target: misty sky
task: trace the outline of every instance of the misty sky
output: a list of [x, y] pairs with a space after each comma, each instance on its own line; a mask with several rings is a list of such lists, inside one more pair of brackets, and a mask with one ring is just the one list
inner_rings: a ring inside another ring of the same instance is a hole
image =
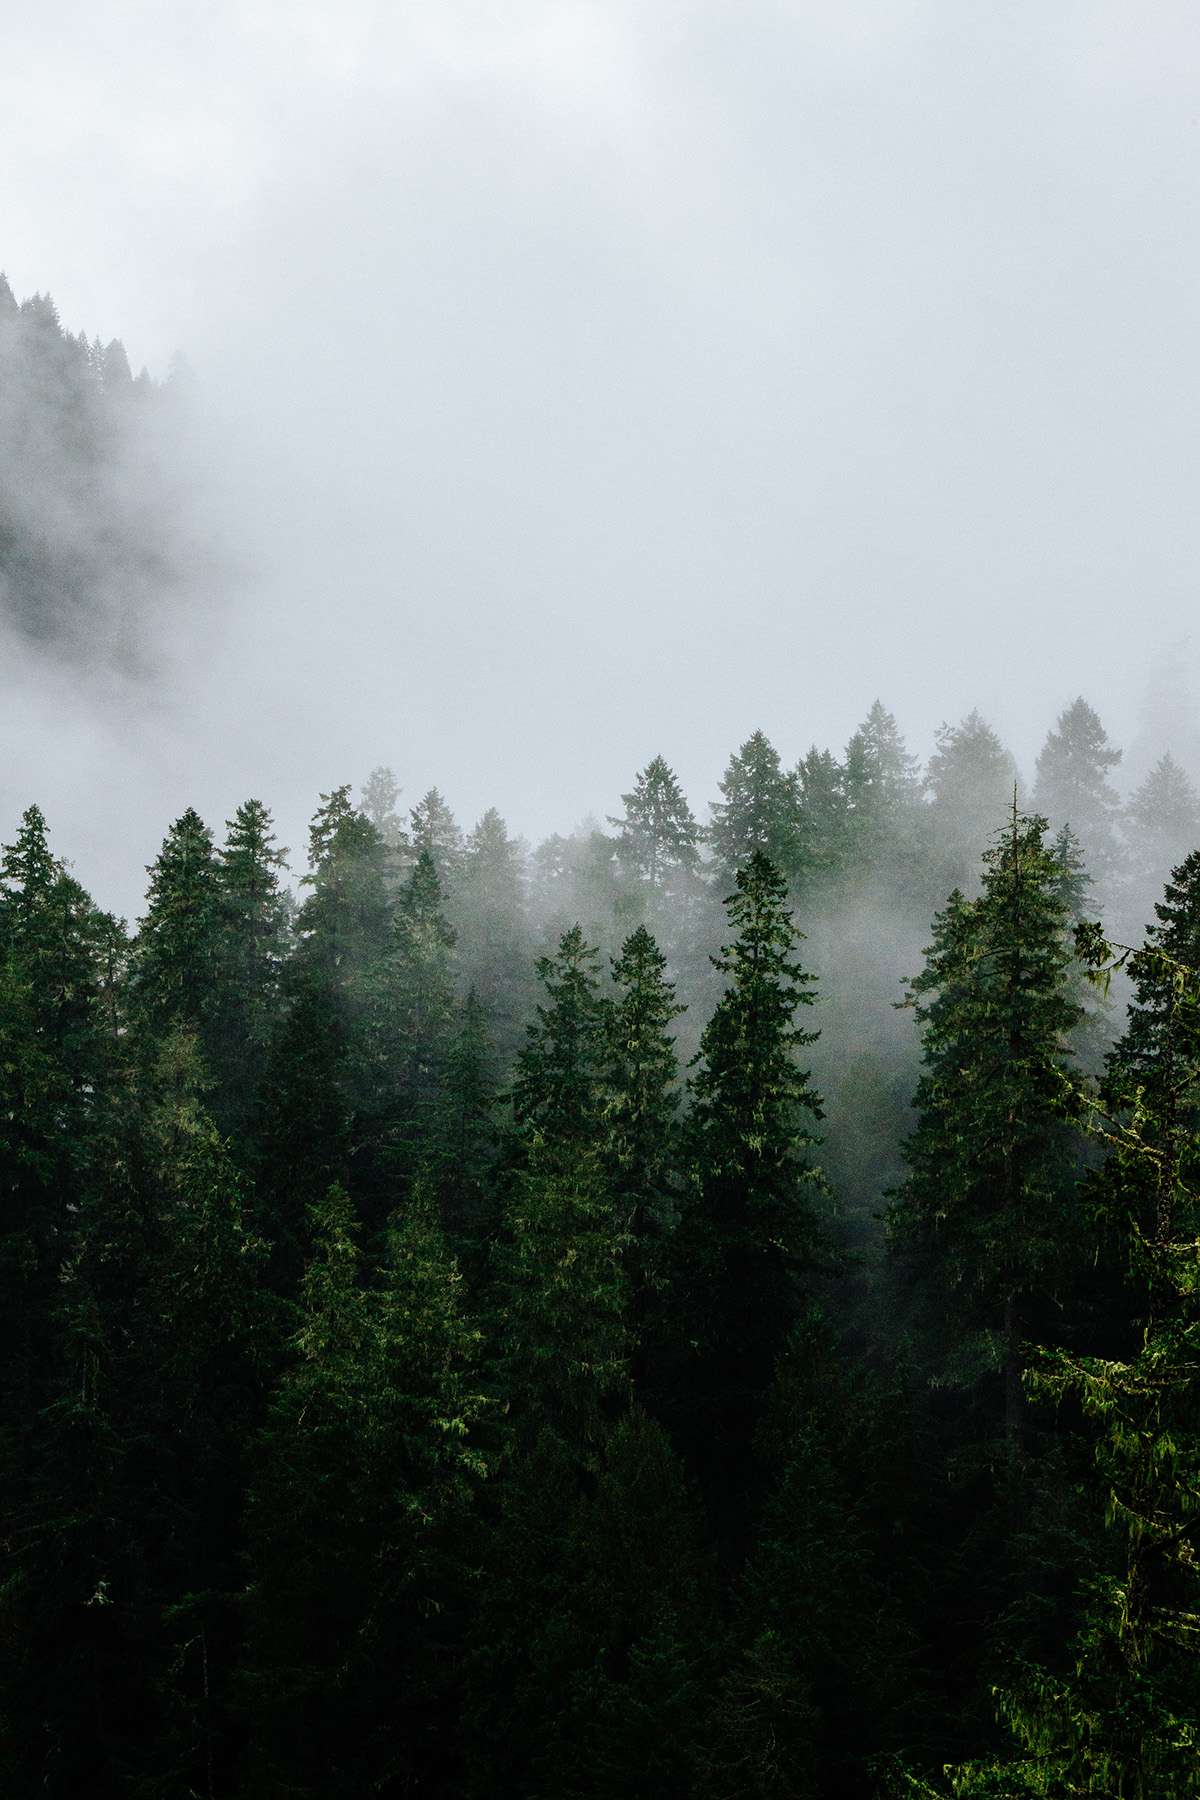
[[19, 295], [49, 289], [69, 327], [121, 338], [158, 375], [181, 348], [196, 372], [195, 529], [210, 553], [194, 611], [177, 623], [156, 684], [93, 684], [10, 655], [0, 725], [0, 827], [36, 798], [100, 898], [131, 908], [168, 819], [193, 800], [216, 825], [250, 792], [275, 807], [294, 846], [317, 791], [390, 762], [410, 804], [435, 780], [468, 825], [490, 803], [531, 836], [615, 809], [636, 768], [661, 751], [700, 807], [734, 747], [761, 724], [791, 762], [815, 740], [838, 750], [877, 694], [926, 755], [938, 723], [978, 705], [1029, 767], [1052, 716], [1082, 690], [1129, 746], [1149, 675], [1193, 632], [1200, 546], [1197, 298], [1200, 272], [1200, 10], [1193, 4], [939, 3], [437, 0], [27, 0], [0, 9], [0, 262]]

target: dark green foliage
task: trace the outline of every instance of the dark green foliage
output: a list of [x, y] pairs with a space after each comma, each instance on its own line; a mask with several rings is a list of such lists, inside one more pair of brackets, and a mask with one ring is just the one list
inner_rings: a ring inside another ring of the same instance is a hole
[[680, 1424], [696, 1466], [720, 1494], [717, 1506], [724, 1534], [736, 1539], [753, 1482], [751, 1444], [765, 1391], [802, 1305], [800, 1278], [815, 1264], [822, 1241], [814, 1203], [819, 1191], [806, 1157], [820, 1103], [795, 1055], [815, 1038], [794, 1022], [799, 1006], [812, 1004], [811, 979], [793, 958], [796, 939], [783, 880], [763, 852], [754, 852], [726, 903], [737, 937], [714, 962], [728, 983], [701, 1040], [700, 1067], [692, 1080], [687, 1155], [689, 1188], [676, 1238], [676, 1312], [667, 1315], [682, 1407]]
[[855, 863], [861, 871], [878, 875], [892, 864], [911, 832], [914, 811], [923, 791], [916, 758], [908, 752], [893, 716], [877, 700], [847, 746], [843, 777]]
[[949, 1378], [968, 1384], [996, 1365], [1003, 1369], [1005, 1429], [1015, 1437], [1022, 1416], [1020, 1341], [1029, 1319], [1053, 1289], [1071, 1233], [1071, 1145], [1064, 1121], [1069, 1115], [1064, 1068], [1065, 1040], [1083, 1014], [1068, 990], [1071, 959], [1058, 863], [1044, 845], [1045, 820], [1016, 814], [985, 858], [983, 893], [973, 902], [956, 893], [937, 919], [925, 970], [910, 986], [923, 1036], [925, 1071], [917, 1091], [918, 1125], [904, 1148], [910, 1174], [893, 1201], [891, 1221], [896, 1240], [914, 1255], [935, 1307], [952, 1332], [947, 1344]]
[[849, 803], [844, 770], [828, 750], [820, 750], [814, 745], [799, 765], [798, 778], [800, 787], [805, 869], [811, 878], [828, 880], [844, 873], [852, 850], [849, 823]]
[[294, 1364], [285, 1376], [263, 1433], [248, 1515], [252, 1571], [243, 1680], [250, 1744], [246, 1791], [253, 1795], [340, 1795], [377, 1790], [402, 1793], [427, 1776], [436, 1779], [445, 1753], [447, 1660], [460, 1622], [450, 1614], [467, 1578], [462, 1535], [484, 1462], [471, 1437], [483, 1403], [471, 1375], [478, 1337], [463, 1317], [460, 1281], [424, 1199], [392, 1223], [382, 1264], [372, 1282], [364, 1280], [349, 1200], [335, 1185], [315, 1211], [315, 1255], [306, 1275]]
[[204, 1048], [215, 1024], [223, 945], [224, 912], [219, 863], [210, 831], [191, 807], [172, 826], [156, 862], [151, 866], [147, 913], [140, 925], [134, 953], [131, 995], [135, 1018], [154, 1043], [166, 1038], [177, 1024], [191, 1028]]
[[698, 828], [675, 775], [662, 757], [656, 757], [638, 776], [632, 792], [621, 796], [626, 809], [623, 818], [610, 818], [609, 823], [618, 826], [617, 854], [624, 869], [647, 882], [652, 891], [669, 882], [675, 874], [694, 871], [698, 862]]
[[713, 804], [709, 838], [729, 873], [741, 868], [755, 852], [763, 853], [788, 879], [799, 871], [802, 859], [803, 833], [799, 782], [796, 777], [783, 771], [778, 754], [762, 732], [757, 730], [733, 757], [719, 786], [724, 800]]
[[220, 989], [215, 1002], [215, 1024], [209, 1035], [210, 1054], [218, 1090], [211, 1108], [224, 1125], [243, 1124], [255, 1101], [263, 1076], [268, 1048], [281, 1020], [284, 974], [289, 944], [289, 906], [279, 887], [279, 870], [286, 865], [286, 852], [276, 845], [270, 815], [260, 802], [251, 799], [238, 808], [234, 821], [227, 822], [227, 838], [219, 857], [222, 928], [219, 977]]
[[[527, 856], [492, 810], [464, 840], [436, 789], [401, 824], [391, 771], [321, 797], [298, 911], [263, 806], [247, 801], [220, 848], [190, 810], [167, 835], [134, 945], [57, 862], [32, 807], [0, 869], [0, 1774], [5, 1795], [417, 1800], [874, 1799], [876, 1780], [908, 1793], [1195, 1795], [1200, 1696], [1195, 1639], [1197, 1170], [1200, 1166], [1200, 850], [1177, 863], [1144, 948], [1115, 947], [1097, 923], [1087, 830], [1019, 815], [1010, 758], [976, 713], [942, 734], [925, 778], [878, 703], [839, 760], [815, 746], [792, 775], [759, 733], [732, 759], [707, 851], [663, 758], [638, 775], [612, 837], [588, 823]], [[1122, 890], [1126, 912], [1191, 803], [1179, 773], [1163, 763], [1122, 818], [1143, 865]], [[1109, 807], [1094, 716], [1071, 709], [1040, 770]], [[1130, 1020], [1116, 1045], [1101, 993], [1111, 978], [1132, 984]], [[933, 946], [906, 1006], [892, 1001], [936, 909]], [[976, 869], [978, 840], [1002, 800], [1013, 813]]]
[[606, 1049], [608, 1003], [598, 994], [597, 952], [587, 945], [577, 924], [564, 933], [555, 956], [539, 958], [535, 968], [546, 989], [550, 1004], [537, 1006], [537, 1023], [528, 1027], [526, 1043], [517, 1056], [511, 1099], [516, 1129], [527, 1138], [535, 1135], [549, 1142], [589, 1143], [599, 1130], [603, 1103], [600, 1083]]
[[606, 1123], [607, 1163], [614, 1204], [628, 1231], [634, 1356], [639, 1380], [644, 1379], [644, 1339], [650, 1309], [662, 1280], [666, 1238], [674, 1221], [680, 1093], [677, 1084], [677, 1059], [669, 1028], [684, 1009], [675, 1001], [673, 985], [665, 980], [666, 960], [644, 925], [630, 936], [612, 970], [621, 996], [609, 1012], [605, 1084], [608, 1094]]

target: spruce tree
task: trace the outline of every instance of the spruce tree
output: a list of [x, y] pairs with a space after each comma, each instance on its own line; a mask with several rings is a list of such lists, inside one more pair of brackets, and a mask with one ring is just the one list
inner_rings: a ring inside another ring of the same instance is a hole
[[379, 959], [388, 943], [393, 915], [386, 887], [387, 852], [380, 834], [367, 818], [350, 804], [348, 784], [324, 796], [310, 827], [309, 872], [302, 880], [311, 890], [297, 916], [298, 943], [294, 978], [319, 985], [346, 1005], [353, 984]]
[[932, 803], [931, 823], [937, 836], [939, 857], [948, 873], [954, 871], [949, 885], [960, 885], [974, 874], [984, 847], [1010, 807], [1020, 781], [1015, 761], [978, 711], [973, 711], [955, 727], [945, 723], [936, 734], [936, 749], [927, 768], [927, 781]]
[[943, 1319], [959, 1334], [954, 1356], [963, 1379], [997, 1359], [1003, 1369], [1005, 1430], [1015, 1440], [1023, 1417], [1021, 1340], [1053, 1284], [1071, 1228], [1071, 1154], [1065, 1104], [1065, 1041], [1083, 1015], [1070, 990], [1072, 956], [1059, 866], [1044, 844], [1045, 820], [1016, 813], [984, 858], [983, 893], [973, 902], [956, 892], [935, 921], [934, 942], [910, 991], [922, 1033], [925, 1069], [916, 1094], [918, 1125], [903, 1149], [910, 1173], [893, 1200], [890, 1218], [894, 1239], [913, 1254]]
[[698, 864], [698, 827], [676, 777], [662, 756], [656, 757], [637, 776], [632, 792], [621, 796], [626, 811], [621, 818], [610, 817], [608, 822], [618, 828], [617, 853], [624, 871], [645, 881], [653, 892], [669, 882], [675, 871], [690, 873]]
[[666, 959], [644, 925], [627, 938], [620, 957], [613, 959], [613, 974], [620, 996], [609, 1013], [605, 1072], [607, 1160], [615, 1206], [629, 1233], [635, 1368], [639, 1380], [644, 1380], [643, 1338], [653, 1291], [662, 1281], [665, 1240], [678, 1200], [678, 1061], [669, 1028], [685, 1009], [674, 1000], [675, 987], [665, 979]]
[[164, 1041], [176, 1026], [185, 1026], [208, 1054], [220, 998], [224, 921], [220, 866], [210, 831], [191, 807], [173, 825], [155, 862], [151, 867], [146, 916], [141, 920], [134, 950], [131, 990], [134, 1011], [141, 1029], [154, 1044]]
[[414, 853], [426, 852], [432, 859], [444, 889], [452, 889], [459, 875], [463, 856], [463, 835], [448, 805], [437, 788], [431, 788], [412, 811], [410, 815], [412, 849]]
[[835, 878], [843, 873], [850, 852], [849, 827], [849, 810], [844, 771], [830, 751], [813, 746], [798, 767], [805, 867], [814, 880]]
[[1054, 1345], [1035, 1350], [1028, 1380], [1035, 1397], [1078, 1408], [1089, 1426], [1094, 1495], [1117, 1555], [1096, 1558], [1082, 1589], [1080, 1629], [1057, 1666], [1020, 1662], [996, 1692], [999, 1714], [1009, 1729], [1009, 1747], [989, 1758], [946, 1771], [946, 1788], [909, 1776], [904, 1791], [924, 1797], [946, 1792], [970, 1800], [991, 1796], [1113, 1795], [1119, 1800], [1191, 1800], [1200, 1792], [1200, 1641], [1196, 1625], [1200, 1600], [1193, 1548], [1200, 1483], [1197, 1356], [1196, 1245], [1200, 1216], [1200, 1158], [1195, 1125], [1200, 1114], [1200, 981], [1195, 968], [1151, 943], [1135, 953], [1109, 944], [1098, 926], [1084, 924], [1077, 933], [1081, 952], [1104, 986], [1118, 967], [1128, 967], [1139, 989], [1126, 1039], [1115, 1050], [1099, 1093], [1079, 1089], [1078, 1098], [1087, 1126], [1106, 1156], [1089, 1174], [1085, 1198], [1098, 1226], [1119, 1251], [1127, 1273], [1125, 1343], [1110, 1338], [1088, 1354]]
[[1138, 930], [1168, 874], [1200, 846], [1200, 795], [1171, 755], [1165, 753], [1127, 802], [1120, 822], [1128, 855], [1131, 889], [1122, 909], [1130, 932]]
[[1060, 715], [1038, 758], [1033, 804], [1055, 829], [1066, 823], [1081, 842], [1087, 863], [1101, 883], [1109, 883], [1121, 867], [1121, 852], [1116, 830], [1122, 802], [1109, 780], [1109, 773], [1120, 762], [1121, 752], [1112, 746], [1096, 712], [1081, 696]]
[[909, 840], [923, 786], [915, 757], [908, 752], [893, 715], [877, 700], [847, 745], [843, 779], [855, 864], [865, 872], [880, 873], [893, 861], [895, 852]]
[[525, 858], [523, 845], [510, 837], [498, 811], [489, 808], [467, 838], [453, 903], [452, 920], [458, 935], [458, 964], [464, 986], [474, 989], [478, 1003], [484, 1010], [499, 1054], [507, 1062], [521, 1040], [523, 1023], [533, 1001], [532, 951], [527, 910]]
[[690, 1191], [676, 1236], [675, 1282], [682, 1314], [671, 1326], [691, 1346], [680, 1372], [690, 1416], [684, 1428], [709, 1479], [729, 1489], [721, 1508], [735, 1516], [745, 1503], [753, 1432], [775, 1362], [803, 1305], [800, 1279], [819, 1257], [822, 1240], [815, 1204], [818, 1187], [805, 1155], [815, 1141], [811, 1124], [821, 1116], [819, 1099], [795, 1056], [816, 1037], [795, 1024], [797, 1011], [813, 1003], [812, 979], [794, 958], [797, 938], [782, 876], [762, 852], [754, 852], [725, 903], [737, 937], [713, 962], [728, 984], [701, 1038], [698, 1070], [692, 1079], [687, 1151]]
[[603, 1101], [601, 1085], [605, 1052], [609, 1003], [600, 996], [597, 978], [598, 955], [584, 940], [581, 928], [576, 924], [563, 934], [555, 955], [537, 959], [536, 970], [545, 987], [549, 1003], [536, 1008], [536, 1022], [527, 1027], [527, 1041], [517, 1055], [511, 1095], [517, 1142], [540, 1138], [549, 1142], [568, 1141], [595, 1149], [600, 1136]]
[[215, 1117], [226, 1127], [243, 1123], [254, 1103], [263, 1075], [268, 1048], [283, 1011], [283, 979], [288, 944], [289, 910], [287, 898], [279, 889], [278, 869], [286, 866], [286, 851], [276, 845], [270, 814], [260, 802], [251, 799], [239, 807], [233, 821], [227, 821], [227, 839], [219, 855], [219, 880], [223, 917], [219, 963], [221, 988], [214, 1001], [215, 1024], [210, 1034], [211, 1054], [219, 1087], [210, 1104]]
[[732, 759], [720, 784], [723, 801], [711, 804], [712, 820], [708, 835], [727, 871], [736, 871], [758, 851], [768, 858], [790, 880], [801, 868], [803, 839], [799, 785], [796, 776], [783, 771], [778, 753], [761, 730], [754, 732]]
[[434, 1149], [445, 1080], [445, 1063], [455, 1019], [449, 960], [456, 938], [443, 915], [439, 877], [430, 853], [422, 849], [397, 901], [389, 949], [357, 983], [353, 994], [362, 1016], [348, 1067], [349, 1092], [355, 1104], [357, 1157], [356, 1193], [367, 1219], [380, 1226]]

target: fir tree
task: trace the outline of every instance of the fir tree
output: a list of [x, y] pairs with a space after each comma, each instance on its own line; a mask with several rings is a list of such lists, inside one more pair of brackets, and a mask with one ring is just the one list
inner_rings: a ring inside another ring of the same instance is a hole
[[815, 744], [802, 760], [797, 771], [800, 790], [805, 866], [815, 878], [837, 876], [843, 872], [850, 850], [849, 831], [849, 806], [845, 783], [845, 773], [829, 750], [819, 750]]
[[678, 1063], [669, 1028], [685, 1009], [675, 1001], [673, 985], [665, 980], [666, 960], [644, 925], [630, 936], [612, 970], [621, 996], [609, 1014], [605, 1084], [607, 1091], [607, 1157], [615, 1206], [629, 1233], [636, 1366], [639, 1376], [644, 1379], [641, 1345], [651, 1284], [661, 1283], [663, 1242], [676, 1204], [679, 1090], [677, 1084]]
[[[1200, 1167], [1195, 1126], [1200, 1109], [1200, 984], [1195, 969], [1152, 944], [1137, 952], [1121, 952], [1105, 940], [1099, 926], [1083, 925], [1078, 934], [1081, 952], [1105, 985], [1116, 967], [1128, 965], [1139, 989], [1126, 1042], [1115, 1051], [1099, 1095], [1079, 1091], [1088, 1127], [1108, 1154], [1088, 1179], [1087, 1197], [1099, 1228], [1118, 1246], [1127, 1267], [1133, 1330], [1125, 1352], [1084, 1355], [1056, 1346], [1034, 1352], [1029, 1382], [1035, 1397], [1075, 1403], [1093, 1427], [1091, 1446], [1098, 1500], [1120, 1552], [1115, 1565], [1094, 1567], [1083, 1589], [1083, 1619], [1063, 1669], [1026, 1662], [1014, 1668], [995, 1696], [1011, 1737], [1007, 1752], [946, 1772], [949, 1792], [969, 1800], [996, 1795], [1110, 1794], [1120, 1800], [1186, 1800], [1200, 1792], [1200, 1643], [1194, 1537], [1200, 1488], [1200, 1436], [1196, 1429], [1197, 1375], [1196, 1236], [1200, 1218]], [[948, 1790], [909, 1777], [906, 1791], [929, 1796]]]
[[599, 1136], [603, 1102], [601, 1086], [609, 1005], [599, 994], [597, 975], [598, 954], [586, 943], [577, 924], [564, 933], [554, 956], [537, 959], [536, 970], [546, 989], [549, 1004], [536, 1007], [537, 1022], [527, 1027], [527, 1041], [517, 1056], [511, 1099], [516, 1132], [527, 1141], [535, 1136], [550, 1142], [569, 1141], [594, 1147]]
[[702, 1460], [742, 1497], [749, 1478], [750, 1445], [762, 1398], [802, 1304], [799, 1280], [818, 1255], [821, 1237], [813, 1202], [817, 1190], [804, 1154], [815, 1141], [810, 1124], [820, 1116], [819, 1100], [795, 1054], [816, 1037], [795, 1024], [797, 1010], [813, 1003], [812, 979], [793, 957], [797, 938], [782, 877], [761, 851], [737, 875], [736, 891], [725, 903], [738, 937], [713, 961], [728, 985], [701, 1039], [698, 1071], [692, 1080], [688, 1154], [692, 1190], [678, 1230], [676, 1275], [693, 1364], [685, 1373], [694, 1412], [688, 1430]]
[[381, 765], [373, 770], [361, 792], [361, 810], [390, 850], [404, 852], [408, 846], [408, 837], [396, 808], [401, 791], [391, 768]]
[[432, 856], [421, 849], [409, 879], [399, 894], [390, 947], [354, 989], [362, 1018], [348, 1075], [357, 1113], [356, 1132], [360, 1168], [356, 1176], [356, 1193], [368, 1219], [381, 1225], [395, 1203], [396, 1183], [408, 1184], [433, 1150], [438, 1130], [438, 1112], [444, 1089], [444, 1067], [455, 1014], [448, 959], [456, 940], [443, 915], [440, 883]]
[[1020, 783], [1015, 761], [977, 710], [971, 712], [958, 726], [943, 725], [936, 734], [937, 749], [929, 762], [926, 779], [932, 802], [932, 822], [940, 840], [941, 854], [954, 872], [954, 886], [967, 879], [977, 866], [979, 857], [1012, 801]]
[[211, 1107], [222, 1124], [242, 1123], [253, 1104], [262, 1078], [268, 1048], [282, 1013], [284, 967], [288, 945], [289, 907], [279, 887], [278, 870], [286, 865], [286, 851], [276, 846], [270, 813], [255, 799], [238, 808], [234, 821], [227, 821], [227, 838], [219, 857], [219, 879], [223, 910], [223, 938], [220, 957], [220, 991], [215, 1001], [216, 1024], [211, 1036], [214, 1071], [221, 1085]]
[[1170, 871], [1183, 862], [1190, 853], [1200, 847], [1200, 795], [1171, 755], [1165, 753], [1126, 803], [1121, 822], [1130, 860], [1134, 891], [1130, 904], [1136, 908], [1128, 922], [1135, 929], [1143, 923], [1146, 909]]
[[463, 835], [449, 807], [437, 788], [431, 788], [410, 814], [412, 848], [415, 853], [426, 852], [434, 863], [440, 880], [445, 888], [450, 889], [458, 878], [463, 855]]
[[803, 840], [799, 786], [796, 776], [783, 771], [778, 754], [762, 732], [756, 730], [732, 759], [720, 785], [723, 801], [713, 804], [709, 837], [727, 870], [738, 870], [756, 851], [765, 855], [789, 879], [798, 872], [801, 864]]
[[1061, 714], [1038, 757], [1034, 804], [1056, 829], [1066, 823], [1081, 841], [1087, 862], [1101, 881], [1109, 881], [1117, 871], [1121, 858], [1115, 827], [1120, 813], [1120, 799], [1107, 776], [1120, 760], [1121, 752], [1112, 746], [1097, 714], [1081, 696]]
[[1059, 867], [1044, 845], [1045, 820], [1016, 813], [986, 855], [982, 895], [972, 903], [956, 892], [935, 922], [935, 935], [923, 974], [911, 983], [926, 1067], [917, 1091], [918, 1125], [903, 1150], [911, 1173], [892, 1202], [891, 1225], [897, 1241], [915, 1251], [945, 1316], [973, 1338], [974, 1350], [958, 1346], [960, 1369], [984, 1370], [994, 1355], [1003, 1366], [1005, 1428], [1015, 1439], [1022, 1417], [1020, 1340], [1059, 1263], [1068, 1226], [1071, 1177], [1065, 1117], [1064, 1041], [1083, 1015], [1070, 993], [1071, 957]]
[[146, 915], [140, 922], [133, 960], [132, 1001], [142, 1028], [153, 1040], [162, 1041], [181, 1024], [193, 1031], [207, 1051], [219, 1000], [224, 918], [219, 862], [210, 830], [190, 807], [171, 828], [156, 862], [148, 869], [151, 877]]
[[379, 833], [366, 817], [350, 804], [348, 784], [324, 796], [310, 828], [310, 872], [303, 881], [312, 890], [298, 913], [298, 965], [307, 980], [323, 983], [330, 993], [346, 998], [351, 987], [383, 953], [391, 930], [391, 909], [385, 884], [387, 853]]
[[453, 919], [458, 935], [458, 962], [463, 983], [472, 989], [485, 1012], [500, 1056], [507, 1061], [522, 1037], [522, 1026], [532, 1001], [530, 932], [526, 912], [525, 859], [523, 845], [510, 837], [496, 809], [488, 809], [468, 837], [454, 900]]
[[908, 752], [893, 715], [877, 700], [847, 745], [843, 781], [855, 861], [866, 870], [879, 870], [905, 838], [912, 823], [912, 815], [923, 791], [916, 758]]
[[698, 828], [677, 779], [661, 755], [653, 759], [637, 777], [632, 792], [621, 796], [626, 810], [621, 818], [610, 817], [608, 822], [618, 827], [617, 853], [624, 870], [647, 882], [653, 892], [669, 881], [674, 871], [692, 872], [698, 864]]

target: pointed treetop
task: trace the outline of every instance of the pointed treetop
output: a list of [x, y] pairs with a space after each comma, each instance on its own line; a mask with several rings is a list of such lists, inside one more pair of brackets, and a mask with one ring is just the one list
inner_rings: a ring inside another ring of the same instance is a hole
[[618, 856], [625, 867], [657, 887], [672, 869], [693, 869], [698, 861], [698, 827], [675, 775], [663, 757], [657, 756], [637, 776], [633, 790], [621, 796], [627, 812], [620, 818], [610, 816], [608, 822], [619, 827]]
[[407, 835], [396, 807], [401, 791], [392, 770], [381, 764], [373, 770], [361, 791], [362, 811], [390, 848], [399, 848], [407, 842]]
[[908, 752], [894, 716], [877, 699], [847, 745], [845, 767], [847, 792], [855, 811], [872, 811], [913, 803], [920, 797], [922, 787], [917, 758]]
[[713, 821], [708, 834], [728, 868], [738, 868], [756, 851], [764, 852], [778, 867], [791, 873], [798, 866], [801, 844], [801, 804], [797, 777], [783, 771], [778, 753], [761, 730], [755, 731], [732, 758], [720, 785], [724, 801], [712, 804]]
[[433, 859], [443, 879], [456, 872], [462, 855], [463, 843], [462, 833], [449, 806], [436, 787], [429, 790], [410, 814], [413, 847], [420, 851], [426, 851]]

